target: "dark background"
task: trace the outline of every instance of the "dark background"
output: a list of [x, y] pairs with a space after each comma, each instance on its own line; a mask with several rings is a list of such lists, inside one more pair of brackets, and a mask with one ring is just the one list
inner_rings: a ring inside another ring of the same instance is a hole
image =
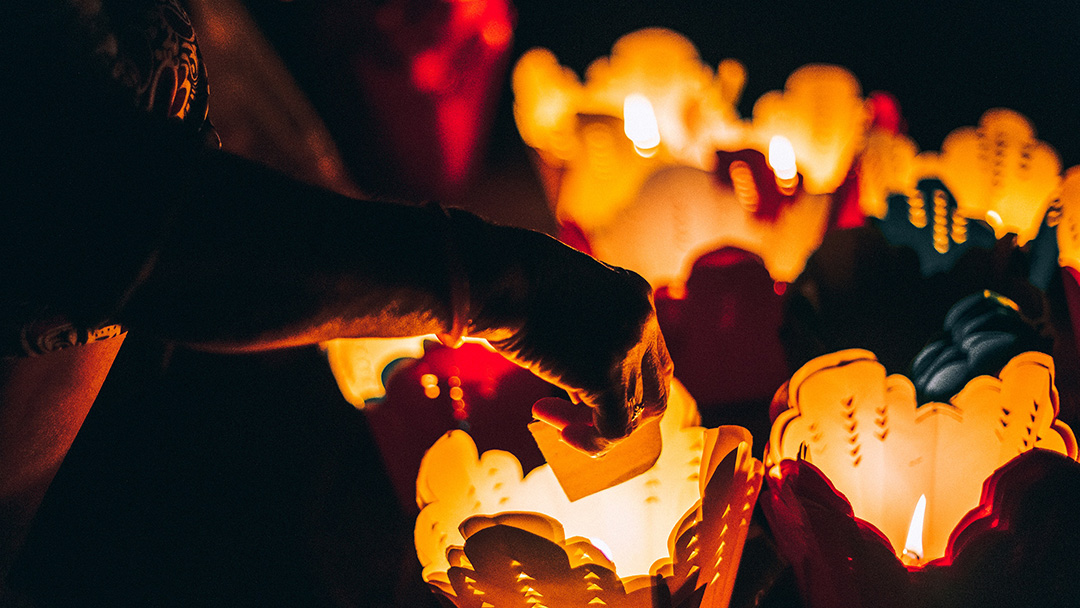
[[[411, 516], [395, 502], [364, 417], [340, 397], [321, 352], [314, 348], [243, 357], [212, 356], [172, 349], [131, 336], [46, 500], [16, 578], [39, 605], [92, 606], [421, 606], [435, 603], [421, 582], [411, 542]], [[512, 62], [529, 47], [545, 46], [580, 74], [592, 59], [607, 55], [617, 37], [646, 26], [668, 26], [694, 41], [707, 65], [732, 57], [746, 65], [748, 77], [740, 109], [745, 116], [762, 92], [780, 87], [794, 69], [811, 62], [837, 63], [854, 72], [866, 92], [884, 89], [898, 98], [911, 135], [922, 149], [936, 150], [949, 130], [975, 124], [986, 109], [1006, 106], [1031, 118], [1041, 138], [1059, 150], [1065, 168], [1080, 163], [1080, 115], [1075, 101], [1080, 91], [1080, 12], [1072, 2], [876, 3], [669, 2], [544, 0], [518, 3]], [[397, 195], [408, 185], [397, 184], [376, 144], [359, 153], [344, 142], [372, 141], [363, 107], [341, 65], [320, 65], [313, 50], [326, 47], [315, 18], [329, 10], [348, 15], [362, 2], [249, 0], [248, 8], [338, 142], [352, 183], [369, 192]], [[509, 82], [504, 77], [487, 151], [476, 176], [458, 203], [498, 220], [550, 231], [554, 226], [512, 120]], [[245, 106], [213, 106], [211, 118], [245, 112]], [[342, 103], [355, 109], [347, 120], [331, 111]], [[226, 79], [231, 69], [213, 71], [211, 78]], [[364, 36], [365, 23], [357, 22], [357, 37]]]

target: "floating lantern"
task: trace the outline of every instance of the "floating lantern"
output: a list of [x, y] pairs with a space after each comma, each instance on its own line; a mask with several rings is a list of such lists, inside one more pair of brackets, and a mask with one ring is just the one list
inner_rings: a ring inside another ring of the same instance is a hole
[[[424, 343], [438, 340], [434, 334], [429, 335], [394, 338], [362, 338], [330, 340], [321, 344], [341, 393], [349, 403], [358, 408], [364, 408], [367, 402], [383, 398], [386, 394], [385, 375], [394, 362], [404, 359], [420, 359], [425, 353]], [[495, 351], [486, 340], [466, 337], [463, 342], [481, 345], [489, 351]]]
[[485, 340], [467, 338], [460, 348], [447, 348], [431, 336], [396, 339], [344, 339], [329, 341], [323, 345], [342, 393], [351, 404], [364, 411], [366, 423], [383, 458], [384, 467], [405, 512], [415, 511], [415, 481], [425, 451], [441, 436], [453, 429], [467, 429], [476, 443], [484, 449], [508, 449], [523, 463], [535, 467], [544, 461], [526, 426], [532, 419], [530, 409], [519, 405], [559, 394], [559, 390], [496, 352]]
[[661, 423], [664, 450], [653, 467], [638, 477], [570, 503], [547, 464], [523, 477], [519, 461], [506, 452], [489, 451], [480, 456], [467, 433], [451, 432], [438, 441], [426, 455], [417, 480], [417, 501], [423, 508], [416, 522], [415, 541], [425, 580], [459, 607], [519, 605], [570, 606], [676, 606], [693, 597], [693, 605], [724, 608], [730, 597], [751, 514], [762, 479], [762, 464], [750, 456], [750, 434], [740, 427], [699, 428], [693, 401], [682, 387], [673, 385], [668, 409]]
[[[673, 294], [667, 287], [656, 290], [655, 298], [658, 320], [680, 381], [695, 398], [704, 418], [709, 424], [722, 418], [730, 422], [736, 406], [761, 423], [763, 435], [768, 431], [764, 408], [776, 390], [790, 375], [784, 350], [779, 337], [783, 318], [783, 299], [760, 258], [743, 250], [725, 247], [697, 258], [687, 280], [685, 293]], [[757, 432], [749, 422], [740, 422]]]
[[1036, 238], [1062, 187], [1061, 165], [1056, 153], [1050, 146], [1036, 139], [1033, 127], [1025, 117], [1011, 110], [997, 109], [986, 112], [979, 121], [979, 126], [956, 129], [946, 137], [940, 153], [918, 152], [914, 143], [905, 136], [883, 129], [875, 129], [870, 136], [860, 163], [860, 203], [865, 213], [883, 220], [882, 229], [894, 243], [910, 246], [918, 252], [926, 274], [948, 269], [963, 252], [972, 246], [992, 247], [995, 240], [1015, 233], [1017, 245], [1021, 246]]
[[911, 606], [963, 606], [1074, 605], [1077, 595], [1072, 574], [1080, 571], [1076, 549], [1078, 538], [1072, 522], [1080, 497], [1080, 463], [1050, 450], [1032, 449], [1013, 458], [984, 481], [980, 501], [952, 530], [945, 557], [931, 562], [920, 561], [917, 536], [920, 508], [916, 506], [904, 555], [898, 560], [890, 543], [875, 527], [855, 515], [850, 504], [830, 483], [821, 471], [805, 460], [786, 460], [779, 464], [780, 475], [771, 475], [759, 499], [781, 554], [791, 563], [803, 602], [809, 608], [849, 607], [900, 608]]
[[525, 54], [514, 69], [515, 119], [523, 139], [536, 152], [537, 165], [559, 222], [584, 236], [589, 251], [603, 261], [637, 271], [654, 285], [681, 287], [696, 257], [724, 246], [740, 247], [761, 256], [775, 281], [793, 281], [834, 217], [832, 194], [849, 180], [852, 162], [862, 147], [871, 116], [856, 79], [842, 67], [809, 65], [791, 74], [784, 91], [770, 91], [755, 103], [752, 120], [742, 120], [735, 110], [746, 77], [744, 68], [732, 59], [721, 62], [714, 70], [703, 63], [691, 42], [673, 31], [654, 28], [628, 34], [617, 41], [609, 58], [598, 58], [588, 69], [583, 84], [548, 51], [537, 48]]
[[996, 377], [980, 376], [972, 380], [947, 403], [917, 404], [914, 384], [903, 375], [887, 375], [872, 353], [862, 350], [846, 350], [814, 359], [798, 370], [777, 398], [786, 406], [774, 421], [768, 449], [768, 462], [774, 466], [786, 459], [805, 459], [821, 470], [850, 503], [856, 516], [876, 526], [888, 538], [897, 557], [904, 555], [904, 543], [911, 525], [913, 510], [925, 494], [924, 526], [922, 533], [923, 551], [916, 551], [919, 564], [944, 556], [950, 534], [964, 515], [978, 504], [983, 479], [1014, 457], [1037, 446], [1076, 458], [1076, 441], [1069, 427], [1056, 419], [1059, 404], [1052, 357], [1032, 351], [1013, 357]]
[[797, 69], [786, 81], [784, 91], [771, 91], [759, 98], [753, 108], [752, 138], [757, 140], [758, 144], [746, 146], [760, 149], [771, 144], [773, 138], [780, 134], [791, 144], [793, 153], [798, 159], [806, 190], [814, 195], [832, 193], [843, 183], [856, 156], [862, 150], [871, 118], [871, 113], [857, 80], [850, 72], [837, 66], [814, 64]]

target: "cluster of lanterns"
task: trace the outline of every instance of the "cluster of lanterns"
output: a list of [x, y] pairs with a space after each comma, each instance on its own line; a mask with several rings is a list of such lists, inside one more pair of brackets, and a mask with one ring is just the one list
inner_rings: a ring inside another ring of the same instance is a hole
[[[1018, 309], [1009, 299], [988, 292], [958, 306], [949, 323], [955, 343], [928, 346], [907, 376], [890, 372], [870, 350], [847, 349], [818, 356], [789, 371], [776, 336], [783, 295], [830, 232], [872, 224], [895, 245], [914, 248], [923, 277], [946, 271], [967, 251], [1007, 239], [1036, 258], [1026, 279], [1039, 288], [1060, 280], [1068, 306], [1080, 320], [1079, 172], [1063, 172], [1056, 154], [1017, 112], [991, 109], [976, 126], [954, 130], [938, 152], [922, 152], [901, 132], [898, 108], [886, 94], [863, 95], [857, 80], [843, 68], [812, 64], [793, 73], [782, 90], [762, 95], [746, 120], [735, 111], [747, 75], [739, 63], [726, 59], [714, 70], [702, 63], [690, 41], [669, 30], [649, 29], [627, 35], [587, 70], [584, 84], [545, 49], [529, 51], [514, 68], [515, 120], [532, 152], [564, 240], [610, 263], [636, 270], [656, 287], [658, 312], [677, 366], [671, 404], [661, 426], [664, 449], [653, 469], [607, 490], [571, 502], [545, 464], [524, 475], [521, 461], [507, 451], [479, 451], [468, 434], [455, 430], [439, 439], [424, 457], [417, 480], [416, 544], [427, 583], [458, 606], [728, 606], [757, 504], [807, 606], [905, 605], [933, 573], [983, 559], [986, 547], [1013, 533], [1021, 515], [1017, 497], [1050, 480], [1078, 475], [1076, 439], [1060, 414], [1053, 356], [1032, 350], [1007, 351], [1019, 344], [1001, 323]], [[772, 403], [768, 443], [754, 459], [750, 432], [738, 426], [702, 427], [697, 405], [764, 400]], [[727, 300], [708, 308], [708, 270], [749, 263], [747, 313]], [[765, 372], [732, 387], [712, 382], [728, 363], [706, 354], [717, 345]], [[340, 383], [351, 365], [341, 346], [329, 347]]]

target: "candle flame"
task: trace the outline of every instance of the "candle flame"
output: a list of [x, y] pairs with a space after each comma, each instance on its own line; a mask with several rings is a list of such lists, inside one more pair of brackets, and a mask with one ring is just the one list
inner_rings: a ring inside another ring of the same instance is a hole
[[924, 554], [923, 543], [923, 534], [926, 503], [926, 497], [924, 493], [920, 497], [914, 509], [905, 544], [903, 555], [913, 563], [917, 563], [922, 560]]
[[660, 143], [660, 136], [655, 113], [652, 104], [643, 94], [630, 94], [624, 100], [623, 116], [624, 120], [624, 131], [626, 135], [633, 143], [638, 152], [644, 156], [652, 156], [647, 151], [657, 147]]
[[797, 174], [797, 170], [795, 153], [791, 142], [785, 137], [781, 135], [777, 135], [772, 137], [769, 144], [768, 157], [768, 163], [773, 170], [777, 178], [781, 180], [791, 180], [795, 178]]

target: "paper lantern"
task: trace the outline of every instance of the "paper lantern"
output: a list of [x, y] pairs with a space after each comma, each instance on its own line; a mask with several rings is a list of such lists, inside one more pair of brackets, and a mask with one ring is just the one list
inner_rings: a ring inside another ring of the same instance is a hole
[[760, 258], [743, 250], [725, 247], [702, 256], [695, 263], [687, 281], [684, 294], [672, 294], [669, 288], [658, 289], [655, 294], [657, 316], [679, 380], [695, 398], [708, 427], [722, 421], [732, 423], [737, 409], [753, 422], [739, 418], [739, 423], [756, 433], [760, 427], [763, 437], [768, 433], [768, 420], [765, 409], [776, 389], [790, 376], [785, 353], [779, 337], [783, 318], [783, 285], [773, 281]]
[[850, 181], [852, 164], [864, 141], [871, 114], [854, 77], [841, 67], [809, 65], [790, 75], [785, 90], [767, 93], [755, 104], [752, 121], [739, 118], [735, 109], [746, 75], [742, 65], [726, 59], [714, 70], [703, 63], [691, 42], [673, 31], [653, 28], [628, 34], [615, 43], [610, 57], [597, 59], [588, 69], [583, 84], [547, 50], [535, 49], [524, 55], [514, 69], [515, 118], [523, 140], [536, 152], [537, 164], [559, 223], [584, 237], [589, 251], [604, 261], [637, 271], [655, 286], [669, 284], [679, 288], [696, 258], [722, 246], [740, 247], [760, 256], [776, 281], [793, 281], [837, 214], [832, 194]]
[[923, 553], [913, 560], [920, 563], [944, 556], [950, 533], [964, 515], [978, 504], [983, 480], [1015, 456], [1038, 446], [1076, 458], [1076, 441], [1069, 427], [1056, 419], [1059, 405], [1051, 356], [1029, 351], [1013, 358], [996, 377], [980, 376], [972, 380], [947, 403], [917, 404], [914, 384], [902, 375], [888, 375], [871, 352], [853, 349], [818, 357], [800, 368], [777, 397], [787, 407], [774, 419], [767, 460], [773, 467], [785, 459], [804, 458], [820, 469], [851, 504], [856, 516], [873, 524], [887, 536], [896, 555], [903, 555], [911, 518], [922, 495], [926, 495]]
[[[391, 364], [401, 359], [419, 359], [425, 354], [424, 343], [438, 340], [434, 334], [396, 338], [363, 338], [331, 340], [321, 344], [339, 388], [347, 401], [358, 408], [363, 408], [369, 400], [380, 399], [386, 395], [385, 376]], [[477, 344], [493, 352], [495, 351], [486, 340], [466, 337], [463, 342]]]
[[1080, 462], [1050, 450], [1034, 449], [1015, 456], [983, 482], [981, 497], [976, 507], [967, 513], [952, 532], [945, 557], [921, 567], [904, 567], [889, 542], [874, 526], [856, 517], [850, 504], [818, 469], [805, 460], [785, 460], [778, 465], [779, 475], [770, 475], [759, 500], [780, 553], [792, 566], [802, 601], [807, 608], [902, 608], [910, 606], [1070, 606], [1076, 604], [1075, 574], [1080, 571], [1080, 558], [1075, 550], [1080, 540], [1071, 522], [1080, 503]]
[[[1008, 109], [995, 109], [984, 113], [977, 127], [965, 127], [954, 130], [945, 139], [940, 153], [918, 152], [914, 142], [902, 135], [877, 129], [869, 136], [866, 151], [861, 161], [861, 198], [864, 212], [885, 219], [890, 196], [907, 197], [912, 202], [908, 221], [918, 227], [930, 227], [935, 248], [944, 255], [952, 243], [963, 244], [966, 222], [973, 220], [985, 222], [999, 239], [1010, 233], [1016, 234], [1018, 246], [1035, 238], [1062, 183], [1060, 159], [1049, 145], [1036, 139], [1034, 128], [1024, 116]], [[945, 197], [928, 206], [916, 188], [923, 180], [940, 180], [940, 191], [954, 203], [946, 208]]]
[[489, 451], [480, 456], [468, 435], [455, 430], [438, 441], [425, 456], [417, 482], [417, 501], [423, 508], [416, 522], [415, 541], [425, 581], [460, 607], [538, 605], [549, 606], [727, 606], [763, 472], [761, 463], [750, 456], [750, 434], [740, 427], [703, 428], [689, 425], [696, 417], [693, 402], [684, 390], [673, 384], [669, 408], [661, 424], [664, 449], [654, 466], [640, 476], [576, 501], [568, 501], [547, 464], [522, 477], [521, 464], [507, 452]]
[[441, 436], [453, 429], [467, 429], [476, 443], [484, 449], [509, 449], [521, 462], [533, 467], [544, 461], [526, 426], [532, 419], [530, 404], [540, 399], [560, 394], [558, 389], [494, 351], [486, 341], [469, 338], [459, 349], [448, 348], [430, 336], [400, 339], [352, 339], [331, 341], [323, 345], [342, 393], [353, 405], [364, 411], [366, 423], [383, 458], [383, 465], [402, 507], [406, 512], [416, 514], [415, 481], [424, 453]]
[[753, 129], [759, 142], [756, 148], [766, 147], [778, 134], [790, 141], [808, 192], [818, 194], [834, 192], [846, 178], [848, 169], [863, 146], [871, 115], [856, 78], [844, 68], [827, 65], [807, 65], [789, 75], [783, 92], [771, 91], [758, 99], [753, 108]]

